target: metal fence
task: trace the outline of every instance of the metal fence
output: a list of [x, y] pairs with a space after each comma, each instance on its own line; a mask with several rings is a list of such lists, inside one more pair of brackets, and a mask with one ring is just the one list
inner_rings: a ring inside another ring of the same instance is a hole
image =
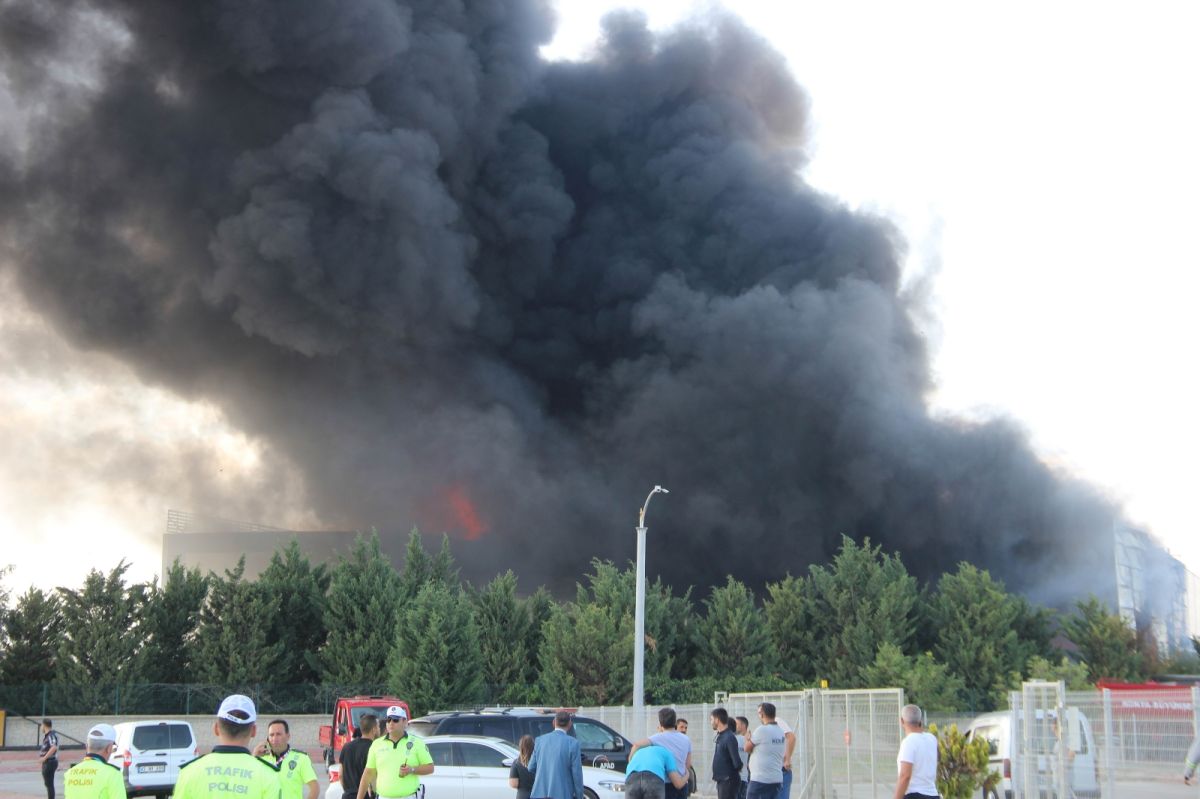
[[36, 685], [0, 686], [0, 706], [10, 713], [33, 717], [87, 715], [187, 715], [213, 712], [224, 697], [232, 693], [243, 693], [254, 699], [262, 714], [330, 714], [338, 697], [356, 695], [382, 695], [388, 693], [384, 685], [279, 684], [212, 685], [206, 684], [98, 684], [82, 685], [50, 683]]
[[[899, 712], [905, 700], [901, 689], [855, 690], [812, 690], [778, 693], [730, 694], [720, 703], [732, 716], [746, 716], [754, 727], [757, 707], [763, 701], [776, 705], [777, 717], [787, 722], [796, 733], [797, 743], [793, 758], [792, 799], [812, 799], [835, 796], [839, 799], [868, 799], [890, 796], [895, 784], [895, 757], [900, 741]], [[717, 704], [705, 703], [693, 705], [673, 705], [678, 717], [687, 718], [699, 793], [712, 796], [711, 769], [714, 741], [708, 717]], [[579, 713], [602, 721], [636, 741], [657, 731], [657, 705], [637, 712], [631, 707], [581, 707]]]
[[1160, 796], [1181, 789], [1183, 764], [1191, 742], [1200, 732], [1200, 688], [1186, 687], [1140, 690], [1066, 691], [1060, 682], [1030, 682], [1011, 694], [1007, 723], [1012, 731], [1011, 787], [1014, 797], [1102, 796], [1106, 799], [1135, 799], [1145, 796]]

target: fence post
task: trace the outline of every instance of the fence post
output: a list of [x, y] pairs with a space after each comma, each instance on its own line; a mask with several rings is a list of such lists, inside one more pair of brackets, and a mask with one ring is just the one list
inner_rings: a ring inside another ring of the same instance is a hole
[[874, 694], [873, 692], [868, 695], [868, 715], [870, 751], [871, 791], [871, 796], [877, 795], [877, 778], [875, 756], [875, 719]]
[[1115, 797], [1114, 776], [1112, 762], [1112, 748], [1114, 738], [1111, 689], [1105, 688], [1102, 692], [1105, 740], [1104, 755], [1104, 766], [1106, 773], [1107, 793], [1108, 797]]
[[851, 708], [850, 695], [847, 691], [844, 695], [845, 717], [845, 728], [843, 731], [843, 738], [845, 750], [846, 760], [847, 783], [849, 796], [853, 797], [854, 793], [853, 764], [852, 764], [850, 740], [851, 718]]
[[42, 713], [41, 715], [43, 719], [47, 717], [48, 691], [48, 684], [43, 683], [42, 696]]
[[1200, 686], [1194, 686], [1191, 688], [1193, 707], [1193, 738], [1200, 737]]
[[120, 714], [120, 685], [119, 683], [114, 686], [114, 715], [119, 716]]

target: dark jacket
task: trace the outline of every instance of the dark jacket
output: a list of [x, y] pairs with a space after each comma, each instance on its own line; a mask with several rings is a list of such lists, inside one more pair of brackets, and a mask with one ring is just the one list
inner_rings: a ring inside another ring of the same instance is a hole
[[742, 762], [738, 749], [736, 735], [731, 725], [718, 734], [716, 738], [712, 766], [712, 779], [718, 782], [733, 778], [739, 778]]

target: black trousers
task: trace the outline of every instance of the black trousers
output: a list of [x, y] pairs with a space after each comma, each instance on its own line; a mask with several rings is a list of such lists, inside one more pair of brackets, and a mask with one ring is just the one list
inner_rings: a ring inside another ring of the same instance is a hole
[[43, 780], [47, 790], [47, 799], [55, 799], [55, 785], [54, 780], [58, 765], [57, 758], [50, 758], [42, 763], [41, 769]]
[[717, 799], [738, 799], [741, 785], [741, 781], [739, 775], [723, 780], [716, 781], [716, 789]]

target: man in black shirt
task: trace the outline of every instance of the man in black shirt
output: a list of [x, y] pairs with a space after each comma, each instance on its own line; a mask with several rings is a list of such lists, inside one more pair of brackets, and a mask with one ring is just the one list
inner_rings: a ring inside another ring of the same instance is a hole
[[740, 774], [742, 763], [733, 726], [725, 708], [717, 707], [711, 713], [711, 722], [713, 730], [717, 732], [712, 765], [712, 778], [716, 782], [717, 799], [737, 799], [741, 783]]
[[[360, 781], [365, 768], [370, 747], [379, 734], [378, 719], [374, 714], [364, 713], [359, 720], [359, 731], [362, 737], [356, 737], [342, 748], [339, 759], [342, 768], [341, 775], [341, 784], [343, 792], [343, 799], [356, 799]], [[368, 786], [367, 797], [373, 799], [378, 795]]]
[[43, 735], [39, 751], [39, 760], [44, 783], [46, 787], [48, 799], [55, 799], [55, 775], [58, 766], [57, 753], [59, 746], [58, 736], [53, 730], [52, 720], [44, 718], [41, 726]]

